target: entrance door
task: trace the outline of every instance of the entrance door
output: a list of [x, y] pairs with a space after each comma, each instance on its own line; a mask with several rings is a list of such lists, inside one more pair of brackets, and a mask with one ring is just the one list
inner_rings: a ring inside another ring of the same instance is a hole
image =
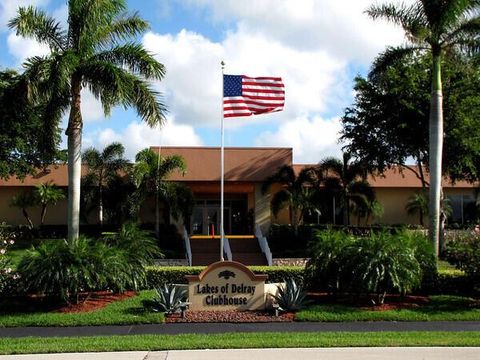
[[[195, 207], [192, 215], [191, 228], [191, 234], [202, 235], [220, 235], [220, 208], [219, 204], [212, 204], [201, 200]], [[230, 207], [224, 207], [224, 228], [225, 234], [229, 234], [231, 231], [231, 211]]]

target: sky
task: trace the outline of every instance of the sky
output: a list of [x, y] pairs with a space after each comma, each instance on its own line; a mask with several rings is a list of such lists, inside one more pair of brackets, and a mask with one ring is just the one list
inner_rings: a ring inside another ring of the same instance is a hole
[[[389, 45], [400, 45], [404, 40], [402, 31], [393, 25], [369, 19], [364, 12], [373, 0], [144, 0], [140, 1], [128, 0], [129, 12], [136, 11], [150, 23], [151, 29], [136, 39], [166, 67], [166, 75], [163, 80], [151, 85], [162, 93], [162, 100], [168, 107], [167, 122], [162, 128], [149, 128], [131, 109], [115, 108], [110, 117], [105, 117], [99, 102], [86, 90], [82, 90], [83, 138], [83, 149], [93, 146], [100, 149], [114, 141], [120, 141], [126, 147], [126, 157], [132, 160], [137, 152], [149, 146], [220, 146], [221, 107], [222, 103], [221, 60], [225, 62], [225, 74], [282, 77], [286, 94], [285, 108], [282, 112], [239, 118], [231, 118], [225, 121], [225, 146], [293, 147], [294, 163], [316, 163], [328, 156], [340, 157], [342, 144], [338, 142], [341, 116], [354, 99], [353, 80], [356, 75], [366, 75], [373, 59]], [[11, 68], [22, 71], [22, 63], [30, 56], [48, 53], [48, 48], [32, 40], [19, 37], [7, 26], [8, 20], [15, 16], [18, 6], [34, 5], [46, 11], [65, 24], [67, 17], [66, 1], [54, 0], [0, 0], [0, 70]], [[62, 147], [66, 147], [66, 140], [64, 136]], [[66, 117], [61, 126], [66, 128]]]

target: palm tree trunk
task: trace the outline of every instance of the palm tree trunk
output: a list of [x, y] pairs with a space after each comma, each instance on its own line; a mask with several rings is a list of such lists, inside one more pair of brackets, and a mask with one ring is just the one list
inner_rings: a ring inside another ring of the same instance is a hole
[[47, 205], [45, 204], [43, 205], [42, 206], [41, 215], [40, 226], [41, 228], [44, 224], [44, 222], [46, 214]]
[[442, 166], [443, 138], [443, 101], [441, 75], [441, 55], [440, 50], [433, 51], [432, 93], [431, 98], [429, 122], [429, 154], [430, 176], [430, 192], [429, 215], [429, 236], [434, 248], [434, 254], [438, 257], [439, 249], [439, 233], [441, 188]]
[[33, 229], [33, 223], [30, 218], [28, 213], [25, 208], [22, 208], [22, 213], [26, 220], [28, 224], [29, 229]]
[[99, 222], [100, 226], [103, 226], [103, 194], [102, 187], [100, 184], [99, 189]]
[[68, 225], [68, 239], [72, 240], [79, 237], [80, 195], [81, 165], [81, 149], [82, 127], [82, 121], [80, 105], [81, 101], [80, 95], [81, 89], [81, 79], [75, 75], [72, 78], [71, 89], [72, 87], [71, 95], [72, 93], [71, 106], [68, 127], [66, 133], [68, 137]]

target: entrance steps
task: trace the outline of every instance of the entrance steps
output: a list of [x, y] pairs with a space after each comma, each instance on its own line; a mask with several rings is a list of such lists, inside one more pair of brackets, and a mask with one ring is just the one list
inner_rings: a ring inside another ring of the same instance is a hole
[[[258, 244], [257, 238], [250, 236], [227, 236], [232, 254], [232, 260], [239, 262], [245, 265], [267, 265], [267, 261]], [[190, 236], [190, 242], [192, 257], [192, 266], [205, 266], [220, 260], [220, 240], [218, 236], [213, 237], [207, 236]]]

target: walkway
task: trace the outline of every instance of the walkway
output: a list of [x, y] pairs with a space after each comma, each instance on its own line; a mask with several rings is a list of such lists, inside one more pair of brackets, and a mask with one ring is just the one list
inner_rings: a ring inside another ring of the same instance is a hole
[[0, 337], [21, 337], [34, 336], [38, 337], [73, 336], [126, 335], [153, 334], [167, 334], [171, 335], [192, 333], [207, 334], [241, 332], [351, 332], [413, 331], [480, 331], [480, 321], [442, 321], [420, 322], [407, 322], [380, 321], [376, 322], [301, 322], [279, 323], [201, 323], [157, 324], [114, 326], [91, 326], [69, 327], [36, 327], [14, 328], [0, 328]]

